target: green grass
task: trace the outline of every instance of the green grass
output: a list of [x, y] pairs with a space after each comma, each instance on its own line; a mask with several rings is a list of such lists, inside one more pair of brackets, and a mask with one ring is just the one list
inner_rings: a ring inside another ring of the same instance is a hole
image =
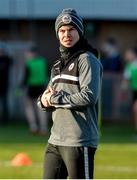
[[[46, 145], [47, 141], [47, 137], [35, 136], [29, 134], [27, 127], [24, 125], [11, 125], [13, 126], [9, 126], [1, 128], [0, 129], [0, 178], [21, 179], [35, 179], [42, 178], [42, 164], [44, 152]], [[32, 166], [24, 167], [12, 167], [10, 163], [13, 158], [14, 158], [16, 154], [20, 153], [24, 152], [28, 154], [33, 163]]]
[[[42, 178], [42, 171], [44, 151], [45, 151], [47, 140], [48, 137], [32, 136], [34, 135], [29, 134], [28, 129], [26, 125], [11, 125], [6, 127], [0, 127], [0, 179], [38, 179]], [[134, 135], [133, 127], [126, 125], [103, 125], [102, 132], [102, 137], [101, 135], [99, 146], [95, 158], [95, 173], [94, 177], [98, 179], [114, 179], [112, 178], [121, 179], [129, 178], [127, 179], [137, 178], [137, 139]], [[32, 166], [24, 167], [12, 167], [10, 163], [17, 153], [21, 152], [26, 152], [29, 156], [33, 162]]]
[[95, 163], [95, 178], [110, 179], [116, 178], [117, 179], [128, 179], [137, 178], [137, 137], [134, 133], [134, 129], [130, 126], [125, 126], [121, 125], [109, 126], [104, 126], [102, 130], [102, 135], [98, 149], [96, 154]]

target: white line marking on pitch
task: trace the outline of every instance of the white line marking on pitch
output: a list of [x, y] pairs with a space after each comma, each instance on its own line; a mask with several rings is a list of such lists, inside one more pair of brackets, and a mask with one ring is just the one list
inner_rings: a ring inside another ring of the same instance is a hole
[[[103, 166], [104, 165], [100, 166], [102, 165], [96, 165], [95, 168], [103, 171], [112, 171], [117, 172], [115, 171], [120, 172], [137, 172], [137, 167], [133, 167], [132, 165], [132, 167], [126, 166], [110, 166], [112, 165], [105, 166], [107, 165]], [[10, 161], [6, 161], [2, 160], [4, 161], [0, 161], [0, 166], [10, 167], [11, 166], [11, 162]], [[29, 166], [32, 167], [30, 166], [35, 167], [41, 167], [43, 164], [40, 162], [35, 163], [37, 162], [34, 163], [33, 161], [32, 165]]]
[[105, 171], [112, 171], [117, 172], [115, 171], [120, 172], [137, 172], [137, 168], [136, 167], [122, 166], [105, 166], [107, 165], [104, 166], [96, 165], [96, 169], [99, 169]]

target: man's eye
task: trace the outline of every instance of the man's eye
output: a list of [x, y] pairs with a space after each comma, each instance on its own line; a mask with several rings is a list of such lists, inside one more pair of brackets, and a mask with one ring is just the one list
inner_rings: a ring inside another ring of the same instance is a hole
[[75, 28], [71, 28], [70, 31], [76, 30], [75, 29]]

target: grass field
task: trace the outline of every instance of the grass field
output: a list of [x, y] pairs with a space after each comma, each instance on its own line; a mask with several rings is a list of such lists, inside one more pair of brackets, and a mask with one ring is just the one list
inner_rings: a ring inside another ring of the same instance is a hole
[[[43, 157], [46, 146], [47, 141], [47, 137], [34, 136], [29, 134], [26, 125], [11, 125], [6, 127], [0, 127], [0, 179], [38, 179], [42, 178], [42, 167]], [[95, 158], [95, 173], [94, 177], [98, 179], [124, 179], [129, 178], [127, 179], [137, 178], [137, 137], [134, 136], [134, 132], [132, 126], [124, 125], [103, 125], [102, 130], [102, 136], [100, 140], [99, 146]], [[31, 166], [23, 167], [11, 167], [11, 161], [15, 156], [16, 154], [21, 152], [26, 152], [29, 156], [33, 162]]]

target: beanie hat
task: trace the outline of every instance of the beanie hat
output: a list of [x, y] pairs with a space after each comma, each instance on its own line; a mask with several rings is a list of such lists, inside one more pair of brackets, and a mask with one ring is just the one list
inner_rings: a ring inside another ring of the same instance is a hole
[[84, 30], [83, 21], [82, 19], [77, 13], [74, 9], [68, 8], [70, 9], [63, 9], [63, 10], [56, 19], [55, 25], [55, 29], [57, 37], [58, 37], [58, 31], [61, 26], [66, 25], [71, 25], [76, 28], [80, 36], [82, 36], [84, 34]]

